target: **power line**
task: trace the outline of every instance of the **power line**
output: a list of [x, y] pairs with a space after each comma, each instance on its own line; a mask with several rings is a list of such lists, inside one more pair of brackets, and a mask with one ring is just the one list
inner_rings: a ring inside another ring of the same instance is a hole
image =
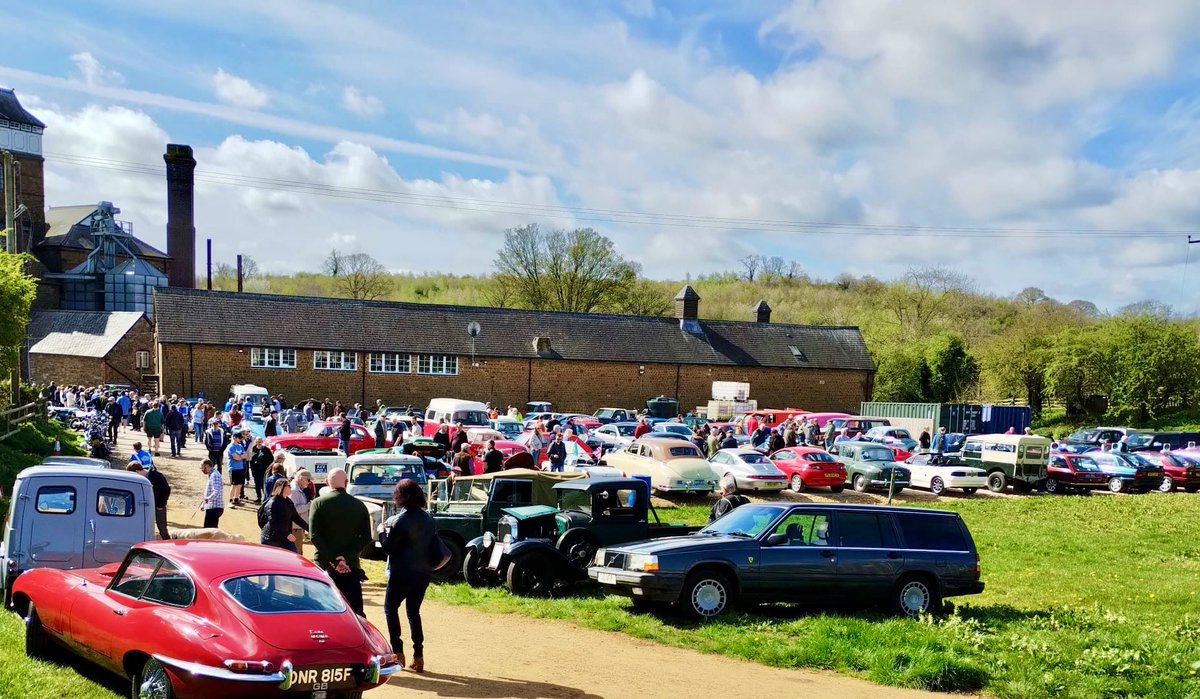
[[[536, 216], [556, 219], [765, 233], [805, 233], [820, 232], [827, 235], [857, 235], [923, 237], [942, 237], [966, 235], [977, 238], [1053, 238], [1076, 237], [1121, 238], [1164, 238], [1189, 234], [1192, 230], [1150, 229], [1011, 228], [969, 226], [928, 226], [909, 224], [880, 224], [721, 217], [641, 212], [626, 210], [539, 204], [333, 185], [286, 179], [262, 177], [212, 170], [201, 167], [194, 173], [197, 181], [217, 185], [270, 190], [334, 198], [430, 208], [450, 209], [467, 212]], [[47, 152], [47, 156], [65, 164], [160, 178], [165, 176], [165, 166], [69, 154]]]

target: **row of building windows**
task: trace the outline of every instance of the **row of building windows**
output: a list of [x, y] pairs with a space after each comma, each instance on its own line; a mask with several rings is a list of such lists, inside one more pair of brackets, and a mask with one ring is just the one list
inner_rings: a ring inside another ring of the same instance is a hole
[[[398, 353], [374, 353], [368, 353], [367, 371], [371, 373], [398, 374], [412, 374], [414, 364], [418, 375], [453, 376], [458, 374], [458, 357], [450, 355], [431, 355], [425, 354], [413, 355]], [[251, 367], [260, 368], [293, 369], [297, 367], [297, 351], [293, 349], [265, 348], [251, 348]], [[331, 351], [314, 351], [313, 356], [313, 368], [317, 370], [338, 371], [358, 371], [358, 356], [357, 352]]]

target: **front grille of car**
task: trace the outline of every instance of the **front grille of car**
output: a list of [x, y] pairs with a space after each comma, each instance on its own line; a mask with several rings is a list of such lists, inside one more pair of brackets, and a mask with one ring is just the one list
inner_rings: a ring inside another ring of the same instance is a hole
[[497, 538], [502, 542], [506, 540], [506, 536], [511, 536], [515, 540], [516, 536], [515, 535], [512, 519], [507, 517], [502, 517], [498, 523], [497, 534]]
[[619, 552], [605, 551], [604, 567], [620, 568], [624, 568], [626, 555]]

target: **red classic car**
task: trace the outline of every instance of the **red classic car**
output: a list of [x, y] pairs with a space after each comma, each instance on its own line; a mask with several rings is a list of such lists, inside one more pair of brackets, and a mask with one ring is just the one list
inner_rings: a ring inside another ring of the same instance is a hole
[[318, 566], [288, 551], [272, 547], [220, 541], [153, 541], [133, 546], [123, 563], [92, 569], [65, 570], [42, 568], [23, 573], [14, 583], [13, 606], [26, 618], [26, 652], [37, 659], [51, 656], [52, 644], [58, 644], [131, 680], [131, 696], [158, 699], [181, 698], [292, 696], [360, 697], [363, 690], [377, 687], [400, 668], [381, 632], [354, 613]]
[[[274, 452], [280, 449], [302, 449], [320, 451], [333, 451], [339, 448], [339, 435], [341, 423], [333, 421], [315, 421], [304, 432], [280, 435], [264, 439], [264, 444]], [[347, 457], [360, 450], [374, 448], [374, 438], [362, 424], [352, 424], [353, 433], [350, 442]]]
[[847, 474], [844, 465], [822, 449], [806, 447], [789, 447], [775, 452], [768, 457], [778, 469], [788, 476], [790, 488], [796, 492], [801, 492], [809, 487], [829, 487], [832, 493], [838, 493], [844, 490]]
[[[504, 440], [496, 440], [495, 446], [505, 457], [503, 464], [503, 468], [533, 468], [533, 458], [525, 445], [514, 441]], [[474, 473], [470, 475], [485, 473], [486, 466], [483, 457], [487, 450], [487, 444], [471, 444], [468, 448], [473, 460]], [[520, 457], [523, 453], [526, 457]]]
[[1162, 492], [1171, 492], [1180, 487], [1190, 494], [1200, 490], [1200, 468], [1196, 463], [1194, 455], [1143, 451], [1137, 453], [1152, 463], [1161, 466], [1163, 470], [1163, 478], [1158, 489]]
[[1107, 487], [1108, 478], [1095, 460], [1085, 454], [1051, 453], [1046, 472], [1046, 491], [1050, 493], [1065, 492], [1072, 490], [1083, 491]]

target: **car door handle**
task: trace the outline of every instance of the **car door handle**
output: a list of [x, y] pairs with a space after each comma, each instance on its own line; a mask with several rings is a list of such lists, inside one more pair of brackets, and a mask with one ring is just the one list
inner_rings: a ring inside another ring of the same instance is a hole
[[114, 614], [119, 616], [123, 616], [127, 613], [126, 612], [125, 610], [118, 609], [114, 609], [112, 610]]
[[834, 558], [836, 554], [832, 551], [824, 550], [826, 551], [822, 551], [820, 555], [824, 558]]
[[902, 558], [902, 554], [898, 552], [892, 551], [887, 554], [888, 558], [893, 560]]

